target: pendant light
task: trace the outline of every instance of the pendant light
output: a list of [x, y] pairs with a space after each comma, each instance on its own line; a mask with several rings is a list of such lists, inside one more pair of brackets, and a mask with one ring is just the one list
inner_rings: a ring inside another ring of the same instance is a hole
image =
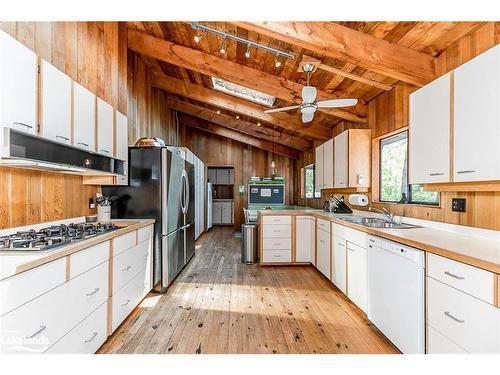
[[274, 178], [276, 174], [275, 167], [276, 169], [276, 164], [274, 159], [275, 153], [275, 131], [273, 128], [273, 149], [272, 153], [271, 170], [271, 176], [274, 180]]

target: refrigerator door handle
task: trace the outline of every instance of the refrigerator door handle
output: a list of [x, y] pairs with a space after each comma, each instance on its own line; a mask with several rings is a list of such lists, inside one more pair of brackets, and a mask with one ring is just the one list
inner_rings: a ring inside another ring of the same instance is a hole
[[185, 201], [185, 213], [189, 212], [188, 211], [189, 206], [190, 202], [190, 186], [188, 177], [186, 172], [184, 169], [185, 180], [186, 188], [185, 192], [186, 196]]
[[185, 196], [186, 192], [185, 193], [186, 187], [186, 183], [187, 175], [185, 170], [182, 171], [181, 180], [181, 191], [180, 198], [181, 210], [184, 215], [187, 211], [185, 204], [185, 200], [186, 200]]

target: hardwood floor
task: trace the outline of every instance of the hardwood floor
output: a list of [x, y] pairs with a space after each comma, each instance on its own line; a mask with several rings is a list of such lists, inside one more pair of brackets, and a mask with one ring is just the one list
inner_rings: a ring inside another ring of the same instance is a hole
[[183, 353], [187, 354], [200, 353], [298, 353], [398, 353], [397, 349], [382, 335], [350, 301], [316, 270], [310, 266], [278, 267], [264, 267], [241, 264], [240, 240], [233, 237], [232, 228], [214, 228], [197, 241], [196, 255], [165, 294], [161, 295], [150, 294], [143, 302], [102, 346], [97, 353]]

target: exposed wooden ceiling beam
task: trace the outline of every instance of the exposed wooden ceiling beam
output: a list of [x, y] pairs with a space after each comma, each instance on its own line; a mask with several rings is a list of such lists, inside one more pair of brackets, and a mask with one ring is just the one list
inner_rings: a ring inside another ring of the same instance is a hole
[[312, 147], [311, 143], [304, 139], [286, 134], [282, 132], [264, 127], [259, 127], [254, 123], [235, 118], [223, 113], [218, 114], [213, 110], [195, 105], [187, 102], [170, 97], [167, 103], [169, 107], [178, 111], [216, 124], [258, 138], [267, 140], [275, 138], [275, 142], [293, 148], [303, 151], [311, 151]]
[[272, 142], [253, 137], [206, 121], [187, 115], [181, 114], [179, 117], [179, 124], [191, 127], [224, 137], [259, 148], [271, 152], [295, 159], [299, 158], [300, 151], [278, 144], [273, 144]]
[[419, 86], [424, 85], [436, 77], [436, 59], [431, 56], [346, 27], [332, 22], [271, 22], [233, 22], [236, 26], [289, 43], [326, 56], [342, 60], [399, 80]]
[[[137, 53], [151, 57], [194, 71], [224, 79], [243, 86], [254, 89], [290, 102], [300, 104], [303, 85], [281, 77], [258, 70], [224, 59], [167, 41], [136, 30], [128, 29], [128, 48]], [[317, 109], [323, 112], [353, 122], [366, 123], [366, 107], [361, 103], [352, 109], [362, 112], [363, 116], [340, 108], [330, 109]], [[323, 100], [339, 98], [339, 96], [318, 90], [317, 95], [317, 100]]]
[[298, 117], [285, 113], [274, 114], [272, 115], [264, 112], [265, 107], [226, 94], [181, 80], [167, 76], [152, 70], [151, 79], [151, 85], [169, 92], [188, 98], [215, 106], [219, 108], [267, 122], [280, 127], [294, 131], [304, 135], [324, 140], [331, 139], [331, 130], [325, 127], [316, 125], [309, 126], [304, 126]]

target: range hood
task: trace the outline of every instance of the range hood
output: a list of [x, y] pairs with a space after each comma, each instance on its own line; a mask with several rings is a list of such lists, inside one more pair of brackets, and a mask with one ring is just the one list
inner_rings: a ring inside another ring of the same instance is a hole
[[39, 136], [10, 128], [3, 128], [4, 134], [0, 160], [0, 165], [12, 167], [51, 171], [56, 172], [90, 176], [115, 175], [124, 175], [125, 162], [114, 158], [88, 151], [69, 145], [64, 144]]

